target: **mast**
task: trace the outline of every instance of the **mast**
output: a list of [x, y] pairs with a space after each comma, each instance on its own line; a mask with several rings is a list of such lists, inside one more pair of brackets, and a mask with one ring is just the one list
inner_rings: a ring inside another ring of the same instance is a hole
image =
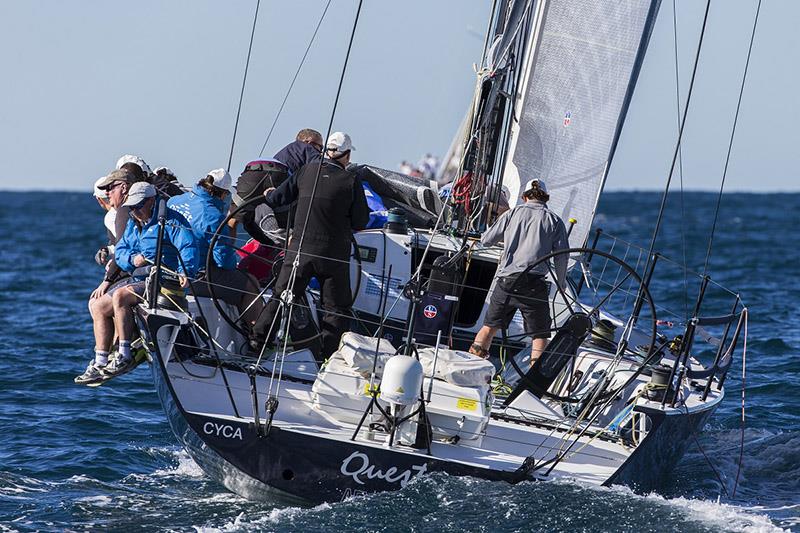
[[[493, 39], [484, 58], [484, 69], [475, 103], [476, 112], [467, 142], [461, 177], [470, 174], [472, 198], [480, 198], [480, 206], [458, 204], [464, 212], [459, 215], [459, 230], [480, 230], [491, 221], [486, 205], [497, 200], [484, 194], [490, 184], [503, 184], [509, 189], [509, 205], [517, 204], [523, 183], [535, 177], [546, 180], [551, 196], [549, 207], [564, 219], [574, 218], [578, 220], [570, 235], [570, 246], [579, 247], [585, 244], [599, 198], [609, 171], [659, 8], [660, 0], [632, 0], [624, 2], [598, 2], [594, 0], [517, 0], [508, 3], [505, 10], [499, 9]], [[471, 220], [468, 228], [463, 221], [467, 214]]]
[[[454, 186], [456, 215], [458, 221], [457, 232], [463, 234], [480, 230], [493, 221], [488, 206], [497, 203], [502, 183], [502, 170], [507, 151], [509, 127], [513, 118], [513, 101], [519, 79], [520, 59], [524, 53], [525, 36], [528, 26], [528, 17], [535, 0], [503, 0], [493, 6], [493, 17], [489, 25], [474, 98], [463, 127], [464, 133], [460, 140], [463, 152]], [[448, 152], [451, 157], [455, 152], [452, 147]]]

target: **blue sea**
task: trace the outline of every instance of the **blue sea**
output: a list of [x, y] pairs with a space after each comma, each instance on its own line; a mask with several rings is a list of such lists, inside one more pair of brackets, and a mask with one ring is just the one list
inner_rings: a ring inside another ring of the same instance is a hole
[[[88, 193], [5, 193], [0, 209], [0, 307], [4, 323], [0, 331], [0, 531], [54, 531], [58, 530], [279, 531], [751, 531], [800, 530], [800, 316], [796, 310], [800, 295], [800, 194], [728, 194], [723, 197], [709, 269], [713, 280], [739, 293], [750, 311], [745, 381], [746, 423], [741, 433], [742, 360], [739, 353], [726, 383], [727, 397], [698, 440], [701, 450], [694, 443], [665, 484], [651, 494], [637, 494], [624, 487], [597, 488], [568, 483], [525, 483], [514, 485], [434, 474], [416, 480], [400, 492], [370, 495], [341, 503], [306, 508], [243, 500], [209, 479], [178, 445], [167, 424], [145, 366], [96, 390], [72, 384], [92, 356], [93, 338], [86, 300], [102, 276], [92, 257], [104, 240], [101, 211]], [[670, 257], [702, 272], [716, 200], [714, 193], [671, 194], [658, 246]], [[647, 246], [660, 200], [660, 194], [627, 192], [604, 194], [595, 224], [624, 240]], [[697, 286], [671, 271], [664, 261], [665, 278], [657, 287], [655, 303], [680, 310], [693, 307]], [[736, 482], [741, 435], [744, 439], [744, 456], [735, 496], [729, 496]]]

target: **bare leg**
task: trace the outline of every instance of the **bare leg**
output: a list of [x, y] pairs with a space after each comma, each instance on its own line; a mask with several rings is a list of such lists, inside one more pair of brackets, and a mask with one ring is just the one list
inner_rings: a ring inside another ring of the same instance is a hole
[[548, 339], [533, 339], [532, 344], [532, 350], [531, 355], [530, 364], [532, 367], [539, 358], [545, 349], [548, 343]]
[[100, 351], [109, 351], [112, 343], [115, 329], [113, 320], [114, 310], [111, 295], [106, 294], [99, 298], [90, 300], [89, 305], [90, 312], [93, 320], [93, 327], [95, 339], [95, 350]]
[[[474, 342], [477, 345], [481, 347], [484, 352], [488, 350], [492, 340], [498, 330], [498, 328], [487, 326], [484, 325], [476, 335]], [[477, 353], [477, 351], [470, 347], [470, 353], [483, 357], [483, 353]]]
[[120, 341], [128, 341], [132, 340], [135, 326], [132, 307], [140, 301], [139, 296], [127, 287], [124, 287], [113, 294], [112, 298], [113, 302], [114, 322]]

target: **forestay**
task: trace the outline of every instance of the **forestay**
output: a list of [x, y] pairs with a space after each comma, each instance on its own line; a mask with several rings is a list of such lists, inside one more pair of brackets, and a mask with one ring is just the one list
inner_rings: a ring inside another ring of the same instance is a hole
[[523, 79], [516, 104], [519, 121], [513, 125], [503, 181], [509, 187], [512, 205], [520, 195], [520, 184], [535, 176], [545, 178], [551, 197], [549, 206], [566, 221], [571, 217], [578, 219], [570, 237], [571, 246], [583, 246], [589, 232], [599, 196], [604, 184], [658, 10], [660, 0], [634, 0], [599, 2], [595, 0], [545, 0], [537, 3], [523, 67]]

